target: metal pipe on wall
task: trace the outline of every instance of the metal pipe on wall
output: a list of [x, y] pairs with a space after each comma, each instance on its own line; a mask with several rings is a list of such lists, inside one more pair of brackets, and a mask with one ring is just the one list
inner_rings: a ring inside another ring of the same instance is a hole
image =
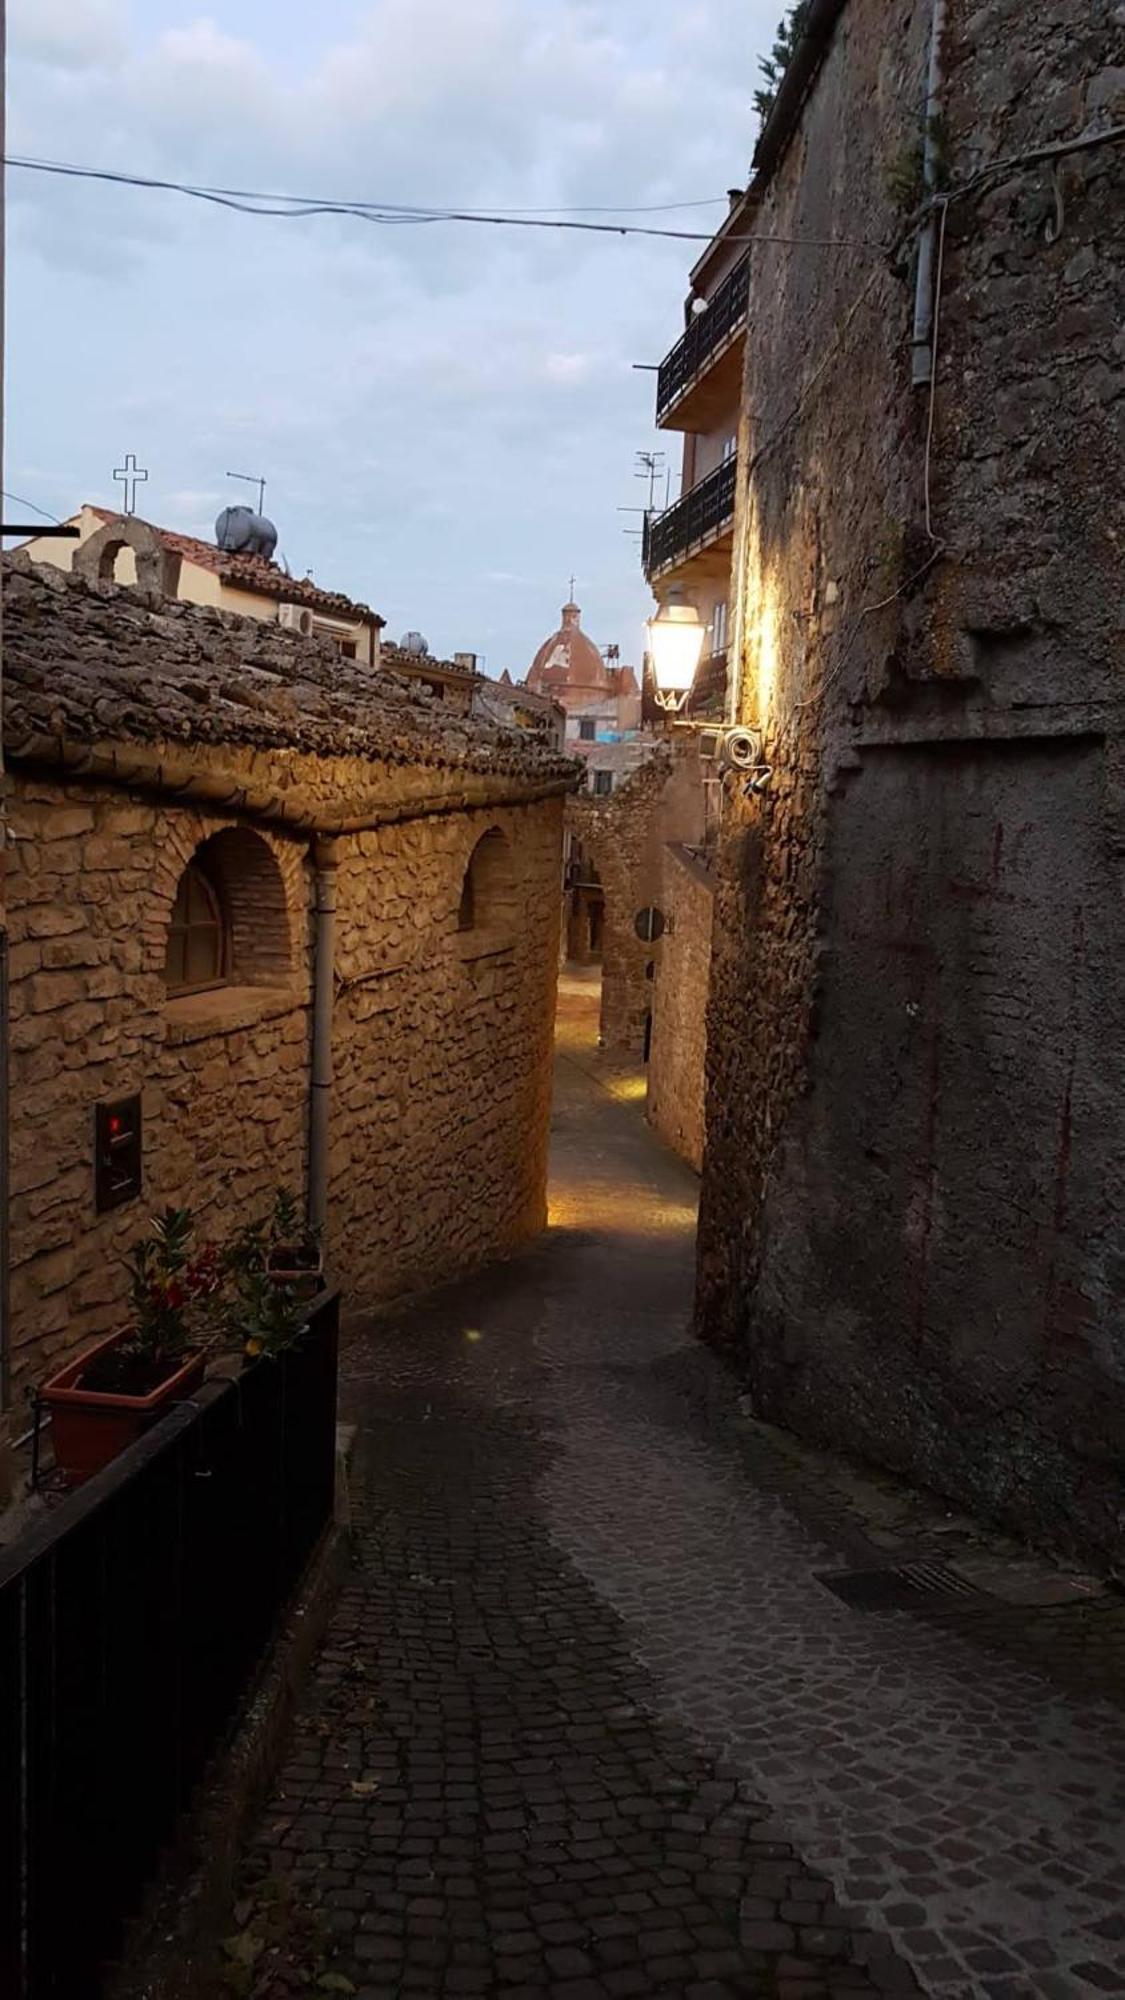
[[332, 1078], [332, 1033], [335, 990], [335, 947], [338, 847], [336, 840], [319, 838], [311, 843], [310, 854], [314, 866], [313, 1008], [311, 1050], [307, 1200], [308, 1222], [325, 1236], [328, 1206], [328, 1158]]
[[[933, 213], [923, 228], [919, 243], [912, 342], [912, 379], [915, 386], [927, 386], [932, 381], [935, 266], [939, 218]], [[939, 160], [938, 122], [941, 114], [944, 78], [942, 54], [948, 0], [933, 0], [923, 152], [923, 176], [926, 195], [933, 195], [937, 184]]]

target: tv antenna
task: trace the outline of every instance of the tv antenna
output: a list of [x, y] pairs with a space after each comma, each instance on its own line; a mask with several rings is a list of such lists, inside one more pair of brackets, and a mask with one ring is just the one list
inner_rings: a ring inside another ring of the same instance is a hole
[[256, 475], [248, 475], [236, 472], [228, 471], [225, 476], [234, 479], [255, 485], [259, 488], [257, 513], [261, 515], [264, 511], [264, 494], [266, 486], [266, 478]]
[[647, 481], [648, 487], [647, 511], [653, 511], [655, 503], [655, 492], [657, 485], [664, 476], [664, 467], [665, 455], [664, 451], [639, 451], [635, 454], [637, 462], [637, 469], [634, 476]]

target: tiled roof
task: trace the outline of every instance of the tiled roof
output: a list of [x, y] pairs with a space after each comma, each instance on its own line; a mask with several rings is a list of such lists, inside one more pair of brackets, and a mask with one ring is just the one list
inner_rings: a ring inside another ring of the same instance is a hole
[[[343, 593], [325, 590], [308, 579], [290, 576], [277, 564], [253, 554], [234, 555], [200, 539], [145, 522], [162, 544], [185, 560], [218, 576], [223, 584], [282, 601], [304, 605], [334, 617], [382, 624], [386, 622], [365, 604], [350, 599]], [[112, 510], [90, 504], [89, 511], [107, 523], [120, 517]]]
[[112, 583], [94, 582], [16, 553], [4, 557], [4, 744], [9, 755], [42, 757], [63, 746], [123, 743], [239, 746], [304, 752], [319, 757], [450, 767], [513, 775], [565, 789], [575, 776], [576, 765], [525, 731], [454, 714], [412, 679], [342, 658], [329, 640], [301, 639], [269, 623], [170, 598], [155, 606], [147, 595]]

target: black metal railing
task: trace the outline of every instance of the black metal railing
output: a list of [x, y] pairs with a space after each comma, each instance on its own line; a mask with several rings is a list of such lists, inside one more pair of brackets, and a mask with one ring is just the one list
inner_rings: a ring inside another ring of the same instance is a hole
[[720, 346], [747, 317], [749, 288], [749, 253], [745, 253], [718, 288], [705, 311], [692, 320], [681, 339], [665, 358], [658, 370], [656, 409], [658, 423]]
[[732, 456], [696, 485], [679, 501], [659, 514], [645, 517], [643, 528], [642, 559], [645, 572], [650, 577], [695, 546], [720, 531], [733, 519], [736, 484], [736, 458]]
[[0, 1992], [9, 2000], [92, 2000], [198, 1780], [229, 1727], [290, 1598], [334, 1511], [338, 1299], [317, 1300], [305, 1340], [281, 1358], [257, 1362], [236, 1381], [210, 1381], [0, 1556]]

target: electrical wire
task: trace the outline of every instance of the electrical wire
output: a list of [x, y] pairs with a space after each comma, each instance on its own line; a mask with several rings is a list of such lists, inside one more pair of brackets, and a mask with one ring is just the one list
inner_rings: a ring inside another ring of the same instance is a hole
[[945, 243], [949, 204], [947, 200], [942, 202], [934, 290], [934, 298], [930, 347], [930, 388], [923, 471], [925, 529], [930, 541], [939, 547], [944, 546], [933, 531], [931, 500], [931, 462], [935, 423], [938, 369], [940, 321], [942, 299]]
[[38, 506], [25, 498], [6, 489], [0, 489], [3, 498], [15, 502], [20, 506], [28, 509], [56, 526], [61, 526], [65, 525], [58, 516]]
[[[569, 215], [416, 207], [385, 203], [328, 200], [218, 188], [19, 156], [5, 156], [4, 165], [13, 169], [155, 191], [172, 192], [236, 212], [275, 219], [306, 219], [323, 216], [349, 217], [381, 226], [413, 226], [454, 223], [642, 237], [705, 244], [713, 242], [715, 231], [701, 232], [628, 223], [581, 220]], [[730, 236], [728, 243], [780, 244], [789, 247], [864, 249], [882, 255], [884, 246], [872, 240], [848, 237], [804, 237], [756, 232], [751, 236]], [[623, 209], [607, 213], [664, 212]]]

